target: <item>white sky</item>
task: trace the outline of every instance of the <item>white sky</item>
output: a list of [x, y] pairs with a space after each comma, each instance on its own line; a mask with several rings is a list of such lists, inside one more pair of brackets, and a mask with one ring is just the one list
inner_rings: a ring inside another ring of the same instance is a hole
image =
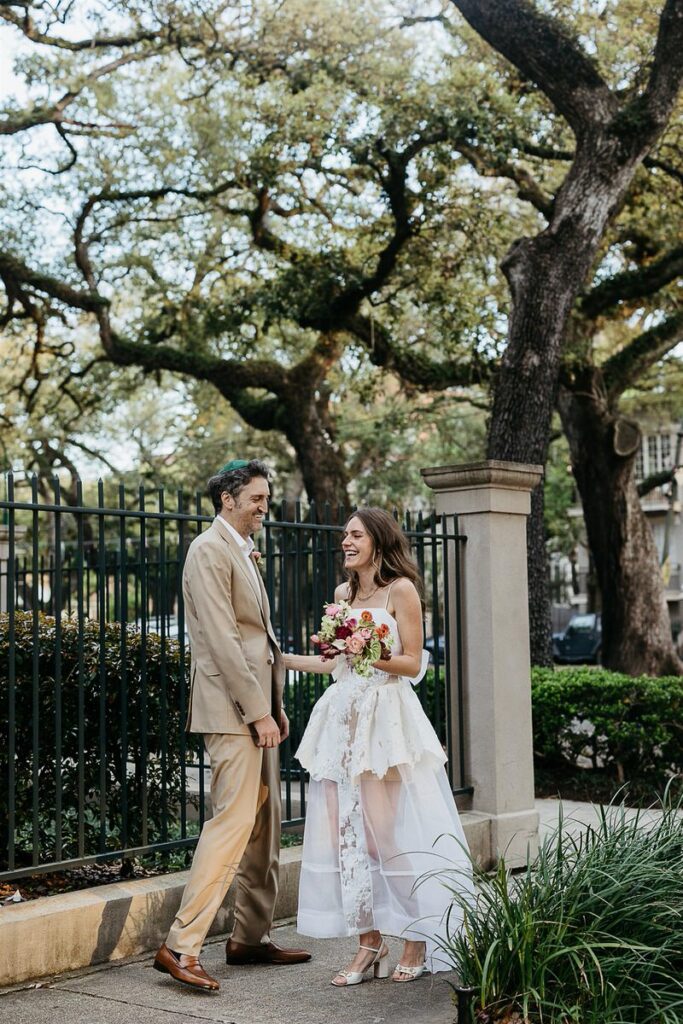
[[20, 81], [15, 75], [13, 69], [13, 62], [20, 50], [22, 39], [18, 30], [4, 23], [0, 28], [0, 95], [4, 101], [10, 94], [20, 98], [26, 95], [26, 91]]

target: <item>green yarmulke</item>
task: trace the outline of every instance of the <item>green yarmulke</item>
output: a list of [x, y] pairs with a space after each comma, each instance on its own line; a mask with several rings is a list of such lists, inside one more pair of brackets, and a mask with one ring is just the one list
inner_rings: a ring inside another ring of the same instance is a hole
[[218, 472], [220, 474], [227, 472], [244, 468], [249, 465], [249, 460], [237, 459], [239, 460], [232, 460], [223, 466]]

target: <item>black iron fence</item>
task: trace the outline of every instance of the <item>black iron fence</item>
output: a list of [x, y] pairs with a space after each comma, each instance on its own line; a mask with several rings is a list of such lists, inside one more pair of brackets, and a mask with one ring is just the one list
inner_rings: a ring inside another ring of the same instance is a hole
[[[185, 734], [188, 656], [181, 583], [183, 559], [190, 542], [212, 519], [200, 494], [191, 501], [178, 492], [170, 509], [163, 490], [107, 493], [100, 483], [94, 504], [87, 504], [78, 483], [72, 504], [64, 503], [57, 478], [49, 483], [50, 493], [33, 478], [29, 493], [17, 491], [10, 475], [0, 515], [0, 878], [191, 847], [203, 820], [208, 779], [200, 737]], [[402, 522], [425, 582], [425, 634], [432, 661], [416, 691], [448, 753], [453, 791], [465, 792], [460, 657], [460, 555], [462, 542], [454, 517], [405, 513]], [[319, 624], [323, 604], [342, 577], [340, 535], [345, 510], [284, 504], [274, 508], [258, 539], [275, 630], [284, 650], [310, 651], [309, 638]], [[292, 756], [313, 707], [326, 685], [325, 677], [289, 673], [284, 696], [292, 732], [282, 751], [283, 822], [290, 827], [304, 821], [307, 779]]]

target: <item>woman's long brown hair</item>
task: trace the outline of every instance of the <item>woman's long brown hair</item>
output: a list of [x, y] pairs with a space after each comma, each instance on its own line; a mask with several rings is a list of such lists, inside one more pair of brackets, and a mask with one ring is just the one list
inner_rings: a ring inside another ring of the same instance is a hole
[[[414, 584], [422, 601], [423, 597], [423, 583], [416, 563], [411, 553], [409, 542], [392, 515], [378, 507], [364, 507], [356, 510], [345, 525], [345, 530], [352, 518], [357, 518], [362, 522], [374, 545], [373, 557], [375, 564], [374, 582], [377, 588], [385, 587], [398, 578], [407, 578]], [[358, 593], [359, 585], [358, 574], [353, 570], [348, 570], [346, 574], [349, 584], [349, 602], [353, 604]]]

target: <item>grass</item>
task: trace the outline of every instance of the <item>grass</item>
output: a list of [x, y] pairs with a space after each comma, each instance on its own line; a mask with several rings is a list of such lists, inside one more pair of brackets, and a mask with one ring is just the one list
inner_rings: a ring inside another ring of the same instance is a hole
[[515, 1021], [546, 1024], [680, 1024], [683, 1020], [683, 818], [681, 803], [673, 804], [666, 795], [654, 816], [642, 811], [630, 818], [621, 804], [602, 809], [599, 825], [573, 837], [562, 819], [556, 832], [544, 840], [534, 865], [521, 874], [512, 875], [502, 860], [492, 876], [478, 871], [477, 901], [469, 905], [458, 895], [455, 880], [440, 872], [453, 894], [452, 911], [464, 912], [464, 927], [458, 931], [448, 925], [443, 947], [458, 972], [462, 984], [475, 988], [476, 1020], [482, 1024]]

